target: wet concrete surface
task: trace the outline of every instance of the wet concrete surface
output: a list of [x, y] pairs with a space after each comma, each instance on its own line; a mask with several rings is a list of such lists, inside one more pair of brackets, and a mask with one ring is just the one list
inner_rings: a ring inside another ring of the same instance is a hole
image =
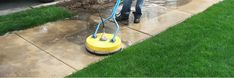
[[[58, 58], [62, 60], [72, 66], [78, 70], [79, 70], [82, 68], [83, 68], [91, 63], [99, 61], [103, 57], [99, 57], [88, 53], [84, 47], [84, 44], [79, 42], [85, 38], [80, 36], [84, 34], [82, 34], [83, 32], [82, 31], [89, 29], [88, 27], [89, 25], [88, 23], [84, 21], [74, 20], [66, 20], [64, 21], [60, 21], [46, 24], [40, 27], [38, 27], [21, 32], [17, 33], [34, 44], [49, 52]], [[79, 35], [73, 35], [77, 33], [81, 34]], [[74, 40], [74, 42], [72, 38], [76, 38]], [[79, 33], [80, 32], [82, 32], [82, 33]]]
[[[17, 33], [34, 44], [49, 52], [65, 62], [79, 70], [90, 64], [98, 61], [104, 58], [102, 57], [96, 56], [91, 54], [86, 51], [84, 43], [86, 38], [94, 32], [95, 26], [98, 22], [90, 22], [75, 20], [67, 20], [63, 21], [60, 21], [46, 24], [40, 27], [38, 27]], [[136, 42], [141, 41], [147, 38], [149, 38], [149, 36], [138, 32], [127, 28], [125, 27], [121, 27], [119, 35], [122, 38], [124, 47], [127, 46], [134, 44]], [[107, 23], [106, 30], [107, 33], [112, 33], [116, 29], [115, 28], [111, 23]]]
[[[141, 31], [151, 35], [155, 35], [159, 34], [159, 33], [164, 31], [172, 26], [173, 26], [185, 20], [190, 17], [191, 17], [191, 14], [186, 13], [178, 11], [169, 11], [171, 12], [167, 12], [167, 13], [160, 16], [156, 18], [146, 20], [142, 20], [140, 24], [129, 24], [129, 27], [133, 29]], [[148, 18], [143, 18], [146, 19]]]
[[190, 13], [195, 14], [199, 13], [206, 10], [208, 7], [213, 5], [221, 1], [224, 1], [222, 0], [192, 0], [191, 2], [183, 6], [179, 7], [178, 6], [178, 10]]
[[47, 54], [42, 51], [24, 40], [16, 35], [12, 34], [13, 35], [4, 36], [0, 37], [0, 77], [33, 77], [37, 76], [44, 77], [50, 77], [48, 76], [55, 77], [59, 77], [69, 75], [74, 70], [69, 67], [56, 59]]

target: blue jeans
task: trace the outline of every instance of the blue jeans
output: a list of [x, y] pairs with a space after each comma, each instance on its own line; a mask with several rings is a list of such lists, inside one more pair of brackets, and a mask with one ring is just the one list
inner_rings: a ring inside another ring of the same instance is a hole
[[[130, 15], [132, 2], [134, 0], [124, 0], [123, 6], [121, 12], [122, 15], [125, 16], [129, 16]], [[137, 16], [141, 16], [142, 14], [142, 9], [144, 2], [144, 0], [137, 0], [137, 2], [135, 8], [136, 12], [135, 10], [135, 15]]]

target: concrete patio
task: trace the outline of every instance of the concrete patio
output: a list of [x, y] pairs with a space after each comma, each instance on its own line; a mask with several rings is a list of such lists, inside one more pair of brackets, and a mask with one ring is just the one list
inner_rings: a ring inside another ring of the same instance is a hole
[[[88, 53], [85, 48], [84, 44], [86, 37], [90, 35], [94, 30], [96, 24], [100, 21], [98, 15], [99, 14], [85, 14], [87, 15], [78, 16], [74, 19], [68, 19], [49, 23], [33, 28], [8, 34], [4, 36], [0, 36], [0, 77], [63, 77], [80, 70], [86, 67], [91, 64], [100, 61], [106, 57], [100, 56], [96, 56]], [[146, 0], [144, 9], [144, 13], [141, 24], [132, 24], [133, 16], [130, 17], [130, 25], [121, 25], [121, 29], [119, 35], [122, 38], [123, 46], [127, 47], [140, 42], [146, 39], [156, 35], [179, 23], [180, 23], [194, 15], [199, 13], [205, 10], [209, 7], [221, 1], [222, 0], [179, 0], [177, 1], [169, 0], [169, 3], [165, 0]], [[115, 28], [111, 27], [111, 23], [108, 23], [106, 28], [107, 32], [112, 33]], [[111, 10], [107, 10], [103, 13], [109, 14]]]

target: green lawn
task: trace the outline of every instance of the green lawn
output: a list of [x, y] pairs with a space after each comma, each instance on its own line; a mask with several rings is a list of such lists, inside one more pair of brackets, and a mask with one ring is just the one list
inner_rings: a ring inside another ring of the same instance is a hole
[[48, 6], [50, 7], [45, 7], [33, 9], [28, 10], [12, 14], [3, 16], [0, 16], [0, 35], [2, 35], [6, 33], [11, 31], [20, 30], [36, 26], [50, 21], [53, 21], [66, 18], [72, 16], [72, 15], [69, 11], [64, 9], [64, 8], [53, 6]]
[[97, 63], [93, 64], [88, 67], [69, 76], [70, 77], [78, 76], [81, 77], [95, 77], [99, 76], [104, 77], [111, 77], [115, 76], [119, 77], [138, 76], [161, 76], [165, 77], [172, 76], [218, 76], [234, 76], [234, 0], [225, 0], [225, 1], [214, 6], [210, 8], [204, 12], [194, 16], [191, 18], [179, 24], [160, 34], [142, 42], [126, 49], [122, 52], [109, 57]]

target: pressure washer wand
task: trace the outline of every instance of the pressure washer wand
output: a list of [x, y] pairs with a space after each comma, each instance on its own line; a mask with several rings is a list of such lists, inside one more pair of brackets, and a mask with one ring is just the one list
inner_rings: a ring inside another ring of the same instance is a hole
[[[85, 46], [88, 51], [89, 52], [93, 54], [100, 55], [106, 55], [113, 54], [117, 52], [121, 52], [119, 51], [122, 50], [122, 43], [121, 38], [117, 36], [117, 35], [119, 31], [119, 27], [118, 23], [115, 18], [116, 18], [116, 13], [120, 4], [121, 0], [117, 0], [117, 1], [113, 9], [112, 8], [112, 12], [111, 16], [107, 17], [106, 19], [102, 18], [100, 11], [99, 10], [99, 15], [101, 19], [101, 22], [99, 22], [94, 33], [86, 39], [86, 41]], [[106, 33], [105, 25], [104, 23], [110, 20], [114, 20], [114, 23], [116, 27], [116, 31], [112, 34]], [[103, 29], [103, 33], [98, 33], [98, 31], [100, 27], [101, 25]]]
[[106, 36], [105, 29], [105, 24], [103, 20], [102, 16], [100, 12], [100, 9], [98, 9], [98, 13], [103, 25], [102, 29], [103, 31], [102, 35], [100, 39], [102, 41], [107, 41], [108, 40]]
[[115, 42], [117, 40], [115, 39], [119, 31], [119, 25], [116, 19], [114, 18], [116, 18], [116, 14], [119, 6], [121, 2], [121, 0], [117, 0], [115, 5], [114, 6], [113, 10], [112, 8], [112, 12], [111, 16], [110, 16], [107, 18], [102, 21], [104, 22], [100, 22], [96, 27], [96, 29], [93, 35], [92, 34], [92, 38], [97, 38], [97, 34], [99, 29], [102, 24], [111, 19], [114, 20], [115, 25], [116, 27], [116, 31], [115, 31], [111, 40], [111, 42]]

